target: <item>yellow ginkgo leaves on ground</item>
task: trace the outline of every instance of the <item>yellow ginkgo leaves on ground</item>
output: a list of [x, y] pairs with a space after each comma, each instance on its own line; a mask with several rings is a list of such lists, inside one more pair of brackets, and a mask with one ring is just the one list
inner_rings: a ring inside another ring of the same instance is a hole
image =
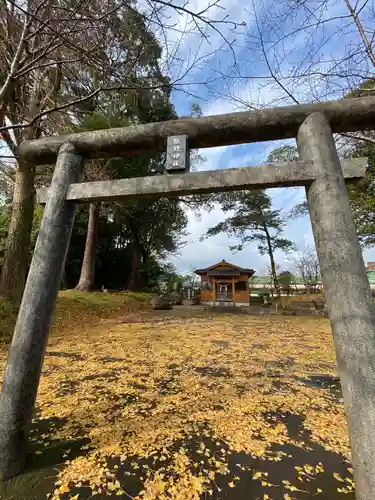
[[145, 500], [223, 498], [240, 500], [309, 498], [315, 495], [332, 499], [351, 494], [350, 457], [345, 418], [341, 398], [321, 381], [335, 380], [334, 350], [327, 320], [277, 317], [253, 317], [242, 315], [210, 315], [188, 318], [168, 314], [137, 323], [106, 323], [79, 337], [57, 341], [48, 349], [38, 395], [36, 426], [41, 418], [58, 424], [35, 437], [36, 457], [47, 456], [51, 447], [61, 442], [59, 459], [62, 464], [50, 498], [59, 499], [115, 496]]

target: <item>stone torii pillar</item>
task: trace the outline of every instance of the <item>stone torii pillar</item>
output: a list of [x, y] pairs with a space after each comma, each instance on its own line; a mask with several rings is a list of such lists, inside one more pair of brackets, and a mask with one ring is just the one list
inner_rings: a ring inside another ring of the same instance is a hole
[[74, 147], [69, 144], [63, 144], [60, 149], [52, 180], [50, 195], [44, 213], [33, 256], [17, 320], [0, 397], [0, 481], [10, 478], [21, 472], [25, 465], [29, 428], [32, 418], [46, 345], [60, 285], [74, 220], [76, 203], [65, 199], [71, 183], [80, 182], [83, 177], [83, 158], [76, 154]]
[[316, 179], [307, 186], [306, 191], [314, 237], [323, 277], [324, 291], [332, 329], [349, 430], [357, 500], [373, 500], [375, 496], [375, 314], [374, 303], [349, 203], [348, 194], [330, 125], [323, 113], [314, 113], [307, 118], [299, 129], [297, 140], [301, 160], [312, 160], [316, 169]]

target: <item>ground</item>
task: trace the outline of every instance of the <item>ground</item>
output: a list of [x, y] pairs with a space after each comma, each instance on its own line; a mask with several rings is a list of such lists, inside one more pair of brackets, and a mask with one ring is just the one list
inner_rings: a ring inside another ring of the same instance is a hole
[[[184, 308], [159, 313], [145, 310], [101, 320], [94, 326], [77, 328], [60, 336], [52, 334], [45, 359], [32, 431], [32, 448], [29, 459], [28, 472], [0, 486], [0, 498], [5, 499], [59, 499], [117, 496], [127, 499], [252, 499], [354, 498], [347, 431], [329, 324], [327, 319], [275, 316], [252, 316], [227, 312], [218, 314], [198, 308]], [[5, 365], [5, 349], [0, 362]]]

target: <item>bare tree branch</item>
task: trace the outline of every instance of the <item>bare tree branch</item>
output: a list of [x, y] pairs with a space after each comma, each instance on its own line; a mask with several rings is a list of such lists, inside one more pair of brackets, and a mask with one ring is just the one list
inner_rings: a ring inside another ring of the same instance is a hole
[[353, 8], [349, 0], [344, 0], [345, 3], [352, 17], [360, 35], [364, 45], [367, 54], [369, 59], [375, 68], [375, 55], [373, 51], [372, 46], [367, 37], [365, 31], [364, 27], [359, 18], [359, 14], [367, 3], [366, 1], [358, 13], [354, 8]]
[[14, 56], [8, 73], [4, 83], [0, 90], [0, 100], [3, 99], [10, 86], [11, 82], [14, 77], [17, 70], [20, 59], [23, 53], [25, 40], [26, 35], [30, 26], [29, 21], [25, 16], [24, 20], [22, 32], [18, 43], [16, 51]]

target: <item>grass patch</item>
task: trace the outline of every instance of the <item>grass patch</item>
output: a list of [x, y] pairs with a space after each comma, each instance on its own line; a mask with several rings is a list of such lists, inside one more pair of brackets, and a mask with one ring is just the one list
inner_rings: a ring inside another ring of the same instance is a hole
[[[89, 326], [97, 323], [98, 320], [108, 318], [114, 315], [133, 311], [141, 309], [145, 307], [150, 299], [150, 295], [146, 293], [123, 292], [119, 293], [104, 293], [98, 292], [88, 293], [70, 290], [60, 292], [58, 297], [51, 334], [63, 334], [70, 330], [75, 330], [84, 326]], [[0, 298], [0, 343], [9, 343], [12, 337], [15, 324], [17, 319], [18, 307], [5, 299]]]
[[16, 305], [5, 299], [0, 297], [0, 342], [9, 342], [12, 336], [14, 328], [15, 323], [17, 318], [18, 308]]

